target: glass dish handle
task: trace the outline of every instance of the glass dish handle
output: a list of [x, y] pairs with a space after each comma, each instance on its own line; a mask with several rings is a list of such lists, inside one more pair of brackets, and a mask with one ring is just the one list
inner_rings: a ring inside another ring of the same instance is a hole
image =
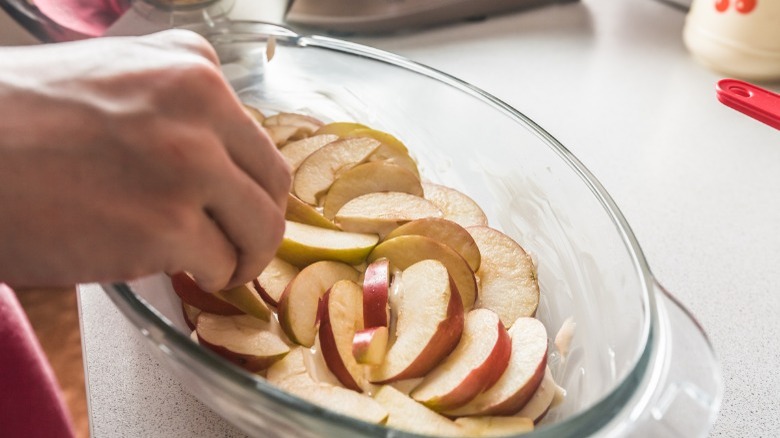
[[722, 400], [723, 386], [720, 365], [715, 352], [704, 330], [692, 314], [670, 293], [656, 281], [655, 286], [659, 312], [658, 353], [651, 375], [653, 391], [648, 393], [644, 409], [636, 414], [633, 432], [646, 436], [683, 437], [707, 437], [714, 424]]

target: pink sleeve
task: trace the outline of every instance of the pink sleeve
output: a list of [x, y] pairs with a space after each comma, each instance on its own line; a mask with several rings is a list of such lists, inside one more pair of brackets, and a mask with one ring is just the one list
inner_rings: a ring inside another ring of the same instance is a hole
[[30, 325], [13, 291], [7, 286], [0, 282], [0, 436], [10, 438], [70, 438], [74, 436], [68, 413], [62, 400], [56, 380]]
[[130, 6], [130, 0], [35, 0], [34, 5], [51, 20], [64, 27], [89, 36], [101, 36]]

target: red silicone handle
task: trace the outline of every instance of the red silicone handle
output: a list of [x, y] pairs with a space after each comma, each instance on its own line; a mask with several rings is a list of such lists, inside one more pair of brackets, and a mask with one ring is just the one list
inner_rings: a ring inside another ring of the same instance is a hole
[[776, 129], [780, 130], [780, 95], [746, 82], [733, 79], [723, 79], [718, 82], [717, 87], [717, 96], [720, 102], [739, 111]]

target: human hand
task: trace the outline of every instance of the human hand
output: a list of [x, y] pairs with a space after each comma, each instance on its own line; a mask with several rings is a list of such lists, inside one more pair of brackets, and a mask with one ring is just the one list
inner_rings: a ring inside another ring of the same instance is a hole
[[270, 139], [252, 118], [247, 115], [217, 67], [217, 59], [211, 47], [198, 35], [178, 30], [135, 38], [109, 38], [35, 47], [0, 49], [0, 280], [15, 286], [53, 286], [84, 282], [129, 279], [156, 272], [189, 271], [204, 289], [213, 290], [242, 283], [258, 274], [272, 258], [283, 234], [285, 202], [291, 179], [288, 168]]

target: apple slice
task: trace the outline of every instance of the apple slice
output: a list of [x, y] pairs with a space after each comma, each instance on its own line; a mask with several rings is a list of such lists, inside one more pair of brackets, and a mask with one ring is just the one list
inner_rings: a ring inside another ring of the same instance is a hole
[[309, 348], [313, 345], [317, 329], [316, 325], [321, 298], [332, 285], [341, 280], [357, 281], [360, 273], [352, 267], [343, 263], [328, 261], [320, 261], [306, 267], [290, 282], [279, 300], [278, 310], [279, 322], [286, 334], [292, 341]]
[[280, 148], [291, 142], [298, 141], [307, 138], [310, 133], [304, 128], [288, 125], [284, 125], [280, 126], [268, 126], [263, 128], [277, 147]]
[[387, 240], [376, 246], [367, 258], [369, 262], [382, 258], [388, 258], [393, 266], [402, 270], [422, 260], [431, 259], [437, 260], [444, 264], [455, 283], [460, 294], [463, 306], [466, 310], [470, 310], [473, 306], [477, 297], [477, 286], [475, 276], [468, 264], [459, 254], [449, 247], [428, 237], [416, 235], [406, 235]]
[[339, 139], [339, 136], [327, 134], [325, 135], [316, 135], [303, 139], [288, 143], [280, 148], [280, 152], [290, 166], [292, 172], [295, 172], [302, 162], [315, 151], [328, 144]]
[[356, 265], [365, 261], [367, 256], [377, 244], [379, 237], [374, 234], [366, 234], [332, 230], [322, 228], [290, 221], [286, 221], [286, 227], [282, 243], [276, 252], [278, 257], [296, 266], [301, 267], [322, 260], [331, 260]]
[[295, 277], [299, 273], [299, 269], [281, 259], [274, 257], [259, 276], [254, 281], [255, 287], [263, 300], [272, 306], [277, 307], [282, 294], [287, 286]]
[[196, 329], [199, 343], [224, 357], [235, 364], [244, 368], [251, 372], [255, 372], [265, 369], [288, 353], [290, 350], [286, 343], [277, 335], [270, 330], [270, 325], [249, 315], [227, 316], [216, 315], [204, 312], [198, 315]]
[[345, 123], [334, 123], [319, 129], [315, 134], [335, 134], [344, 139], [351, 138], [371, 138], [380, 142], [381, 146], [369, 157], [369, 161], [386, 161], [400, 166], [412, 173], [419, 179], [419, 171], [417, 167], [417, 163], [409, 156], [408, 150], [404, 144], [395, 137], [388, 133], [369, 128], [363, 125], [352, 123]]
[[253, 106], [246, 104], [241, 103], [246, 113], [250, 115], [253, 119], [254, 118], [261, 126], [265, 118], [265, 115], [258, 109]]
[[370, 193], [354, 198], [341, 207], [335, 215], [335, 223], [346, 231], [365, 233], [375, 233], [384, 236], [401, 225], [413, 220], [430, 217], [439, 217], [443, 214], [435, 205], [421, 197], [402, 192], [381, 192], [377, 193]]
[[392, 275], [389, 260], [384, 258], [374, 261], [366, 267], [363, 282], [363, 306], [364, 328], [383, 327], [388, 326], [389, 316], [389, 309], [388, 304], [391, 280]]
[[380, 365], [383, 361], [387, 351], [389, 336], [388, 328], [383, 325], [378, 327], [366, 328], [355, 333], [353, 340], [352, 353], [358, 364], [375, 365]]
[[418, 177], [402, 167], [390, 163], [381, 161], [361, 164], [341, 174], [331, 186], [324, 199], [323, 208], [323, 215], [331, 220], [342, 207], [351, 200], [365, 194], [379, 192], [401, 192], [422, 197], [423, 190]]
[[511, 238], [503, 233], [488, 227], [479, 226], [466, 228], [477, 243], [482, 257], [482, 263], [477, 273], [480, 280], [480, 294], [476, 306], [490, 309], [499, 314], [503, 323], [509, 328], [520, 317], [535, 315], [539, 302], [539, 286], [535, 267], [533, 261], [523, 248]]
[[331, 135], [335, 135], [339, 137], [345, 137], [348, 133], [353, 131], [357, 129], [369, 129], [367, 126], [359, 123], [349, 122], [335, 122], [326, 124], [318, 129], [314, 134], [317, 135], [323, 135], [327, 134]]
[[175, 292], [183, 302], [202, 310], [202, 311], [221, 315], [239, 315], [244, 313], [242, 310], [227, 302], [215, 295], [201, 289], [194, 280], [187, 273], [181, 272], [171, 276], [171, 282]]
[[384, 385], [374, 394], [374, 398], [389, 414], [386, 424], [389, 427], [416, 434], [436, 436], [463, 436], [463, 431], [459, 426], [449, 419], [440, 415], [420, 404], [398, 390], [389, 385]]
[[351, 281], [343, 280], [335, 283], [324, 296], [319, 331], [320, 344], [323, 356], [328, 367], [332, 372], [346, 388], [361, 392], [366, 382], [362, 366], [357, 362], [352, 350], [355, 334], [363, 328], [362, 296], [363, 292], [360, 286]]
[[434, 260], [425, 260], [408, 267], [401, 275], [401, 288], [395, 334], [395, 340], [386, 355], [384, 362], [370, 371], [370, 380], [375, 383], [388, 383], [394, 381], [424, 376], [454, 349], [461, 336], [464, 322], [463, 307], [454, 282], [441, 262]]
[[419, 179], [419, 171], [416, 162], [410, 156], [405, 149], [400, 149], [392, 145], [382, 143], [378, 149], [369, 156], [368, 161], [381, 161], [390, 163], [404, 168], [413, 174]]
[[466, 229], [454, 222], [443, 218], [423, 218], [402, 225], [386, 236], [386, 241], [398, 236], [407, 235], [418, 235], [425, 236], [449, 246], [465, 259], [473, 271], [477, 270], [481, 262], [481, 256], [476, 243], [473, 238]]
[[309, 353], [302, 347], [296, 347], [282, 359], [269, 368], [267, 374], [267, 381], [279, 388], [316, 405], [340, 414], [356, 418], [370, 423], [381, 424], [386, 422], [388, 415], [387, 410], [380, 404], [369, 396], [345, 388], [314, 380], [308, 373], [305, 365], [304, 356]]
[[367, 160], [371, 154], [377, 150], [382, 144], [376, 140], [368, 138], [351, 138], [334, 141], [320, 148], [303, 160], [294, 175], [293, 192], [303, 201], [312, 205], [319, 205], [320, 198], [325, 194], [339, 174]]
[[463, 193], [455, 189], [441, 185], [428, 182], [423, 183], [424, 197], [441, 209], [444, 214], [444, 218], [453, 221], [464, 227], [475, 226], [486, 226], [488, 222], [486, 215], [475, 201]]
[[305, 203], [292, 194], [288, 194], [288, 198], [285, 215], [286, 220], [332, 230], [340, 230], [340, 228], [310, 205]]
[[264, 321], [269, 321], [272, 312], [266, 303], [255, 289], [253, 282], [249, 283], [232, 288], [215, 292], [216, 296], [233, 305], [247, 314]]
[[412, 398], [439, 412], [459, 407], [469, 402], [483, 390], [492, 386], [501, 377], [508, 365], [512, 346], [510, 338], [499, 318], [494, 312], [486, 309], [474, 309], [466, 315], [462, 336], [454, 351], [425, 377], [421, 384], [410, 393]]
[[465, 435], [473, 437], [503, 437], [511, 435], [517, 435], [530, 432], [534, 430], [534, 423], [530, 418], [515, 417], [487, 416], [485, 417], [467, 417], [455, 419], [455, 423], [464, 430]]
[[542, 381], [538, 388], [528, 402], [515, 416], [524, 417], [532, 419], [537, 424], [546, 414], [549, 410], [555, 398], [558, 388], [553, 378], [549, 367], [546, 367]]
[[354, 129], [341, 136], [344, 137], [367, 137], [376, 139], [385, 145], [401, 152], [408, 153], [408, 149], [402, 142], [392, 135], [388, 133], [374, 129], [365, 127]]
[[199, 309], [184, 302], [182, 302], [182, 311], [184, 319], [186, 324], [189, 329], [194, 331], [197, 323], [197, 319], [199, 314], [203, 312]]
[[535, 318], [520, 317], [509, 330], [512, 346], [508, 367], [494, 385], [480, 394], [467, 404], [457, 409], [447, 411], [446, 415], [455, 417], [479, 415], [513, 415], [525, 406], [539, 386], [543, 378], [547, 361], [548, 342], [546, 330], [543, 324]]
[[263, 127], [288, 126], [292, 126], [303, 129], [309, 136], [323, 126], [323, 122], [313, 117], [307, 115], [287, 112], [279, 112], [281, 113], [266, 117], [263, 121]]

